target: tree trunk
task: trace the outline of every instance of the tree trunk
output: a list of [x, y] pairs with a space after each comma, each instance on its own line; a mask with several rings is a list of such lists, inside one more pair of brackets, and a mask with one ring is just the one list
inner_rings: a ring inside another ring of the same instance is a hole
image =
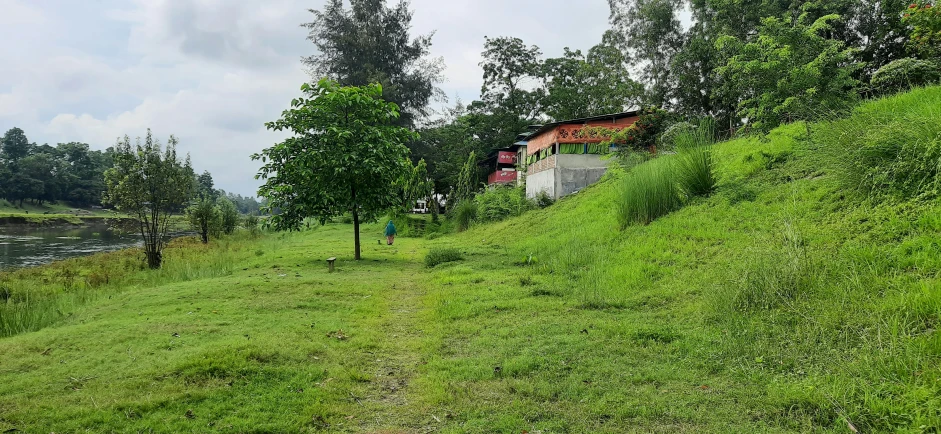
[[355, 245], [354, 254], [354, 260], [361, 260], [360, 235], [360, 225], [358, 209], [356, 199], [356, 194], [355, 187], [351, 187], [351, 196], [353, 204], [352, 210], [352, 214], [354, 227], [354, 241]]
[[155, 243], [148, 243], [146, 247], [145, 247], [148, 265], [150, 269], [160, 269], [162, 262], [162, 255], [160, 251], [157, 251], [157, 247]]
[[352, 215], [353, 215], [354, 233], [355, 253], [354, 260], [361, 260], [360, 235], [360, 231], [359, 224], [360, 226], [358, 211], [354, 208]]

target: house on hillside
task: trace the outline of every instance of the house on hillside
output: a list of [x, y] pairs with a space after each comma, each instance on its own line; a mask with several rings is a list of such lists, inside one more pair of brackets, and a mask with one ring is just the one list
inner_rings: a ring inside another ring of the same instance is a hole
[[[526, 142], [521, 140], [508, 147], [495, 149], [483, 160], [480, 162], [480, 166], [487, 175], [487, 186], [502, 185], [520, 185], [523, 181], [523, 175], [521, 163], [523, 162], [526, 154]], [[526, 137], [529, 133], [520, 135], [520, 139]]]
[[534, 198], [543, 192], [553, 199], [557, 199], [580, 190], [598, 181], [606, 172], [608, 162], [601, 157], [610, 152], [613, 146], [601, 145], [610, 137], [600, 137], [594, 134], [580, 134], [584, 127], [602, 127], [622, 129], [632, 126], [639, 118], [639, 111], [626, 112], [564, 121], [547, 124], [530, 133], [524, 140], [526, 147], [525, 165], [526, 169], [526, 193], [528, 198]]

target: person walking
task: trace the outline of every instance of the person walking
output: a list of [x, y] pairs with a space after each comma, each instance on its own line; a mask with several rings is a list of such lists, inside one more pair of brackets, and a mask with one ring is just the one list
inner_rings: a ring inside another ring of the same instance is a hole
[[394, 239], [397, 233], [396, 228], [392, 221], [390, 220], [385, 229], [385, 235], [387, 238], [387, 245], [393, 245]]

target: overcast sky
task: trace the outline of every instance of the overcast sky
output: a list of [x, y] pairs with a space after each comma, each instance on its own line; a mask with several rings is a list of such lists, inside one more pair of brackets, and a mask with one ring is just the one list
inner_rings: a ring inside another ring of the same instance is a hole
[[[275, 120], [308, 78], [299, 60], [315, 50], [300, 24], [311, 20], [310, 8], [319, 9], [324, 0], [0, 0], [0, 115], [0, 134], [16, 125], [35, 143], [86, 142], [95, 150], [112, 146], [119, 135], [141, 136], [149, 126], [163, 142], [170, 133], [180, 138], [179, 150], [191, 154], [196, 171], [210, 170], [218, 188], [253, 196], [259, 183], [253, 178], [259, 165], [248, 157], [280, 140], [280, 134], [266, 131], [263, 122]], [[468, 102], [479, 97], [482, 72], [478, 65], [484, 37], [515, 36], [540, 47], [547, 56], [560, 56], [564, 46], [585, 50], [598, 43], [607, 27], [607, 0], [412, 0], [414, 34], [434, 31], [433, 55], [445, 59], [447, 82], [440, 85], [452, 103], [458, 98]]]

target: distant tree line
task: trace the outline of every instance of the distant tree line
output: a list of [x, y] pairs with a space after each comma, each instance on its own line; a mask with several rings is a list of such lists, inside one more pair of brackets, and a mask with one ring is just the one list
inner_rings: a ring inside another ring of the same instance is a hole
[[103, 172], [112, 166], [114, 154], [112, 148], [102, 151], [91, 151], [88, 144], [74, 142], [58, 144], [54, 146], [30, 143], [22, 129], [12, 128], [6, 132], [0, 141], [0, 197], [22, 206], [23, 202], [27, 201], [40, 205], [48, 202], [67, 201], [78, 206], [101, 205], [102, 194], [105, 189]]
[[[104, 173], [115, 163], [115, 147], [110, 147], [104, 150], [91, 150], [89, 144], [74, 142], [60, 143], [55, 146], [31, 143], [22, 129], [14, 127], [6, 132], [0, 141], [0, 197], [19, 206], [26, 202], [41, 205], [48, 203], [66, 202], [76, 207], [109, 206], [102, 198], [106, 188]], [[246, 197], [214, 188], [212, 176], [207, 170], [195, 177], [199, 194], [210, 196], [214, 199], [224, 197], [231, 201], [241, 214], [259, 214], [261, 205], [254, 197]]]

